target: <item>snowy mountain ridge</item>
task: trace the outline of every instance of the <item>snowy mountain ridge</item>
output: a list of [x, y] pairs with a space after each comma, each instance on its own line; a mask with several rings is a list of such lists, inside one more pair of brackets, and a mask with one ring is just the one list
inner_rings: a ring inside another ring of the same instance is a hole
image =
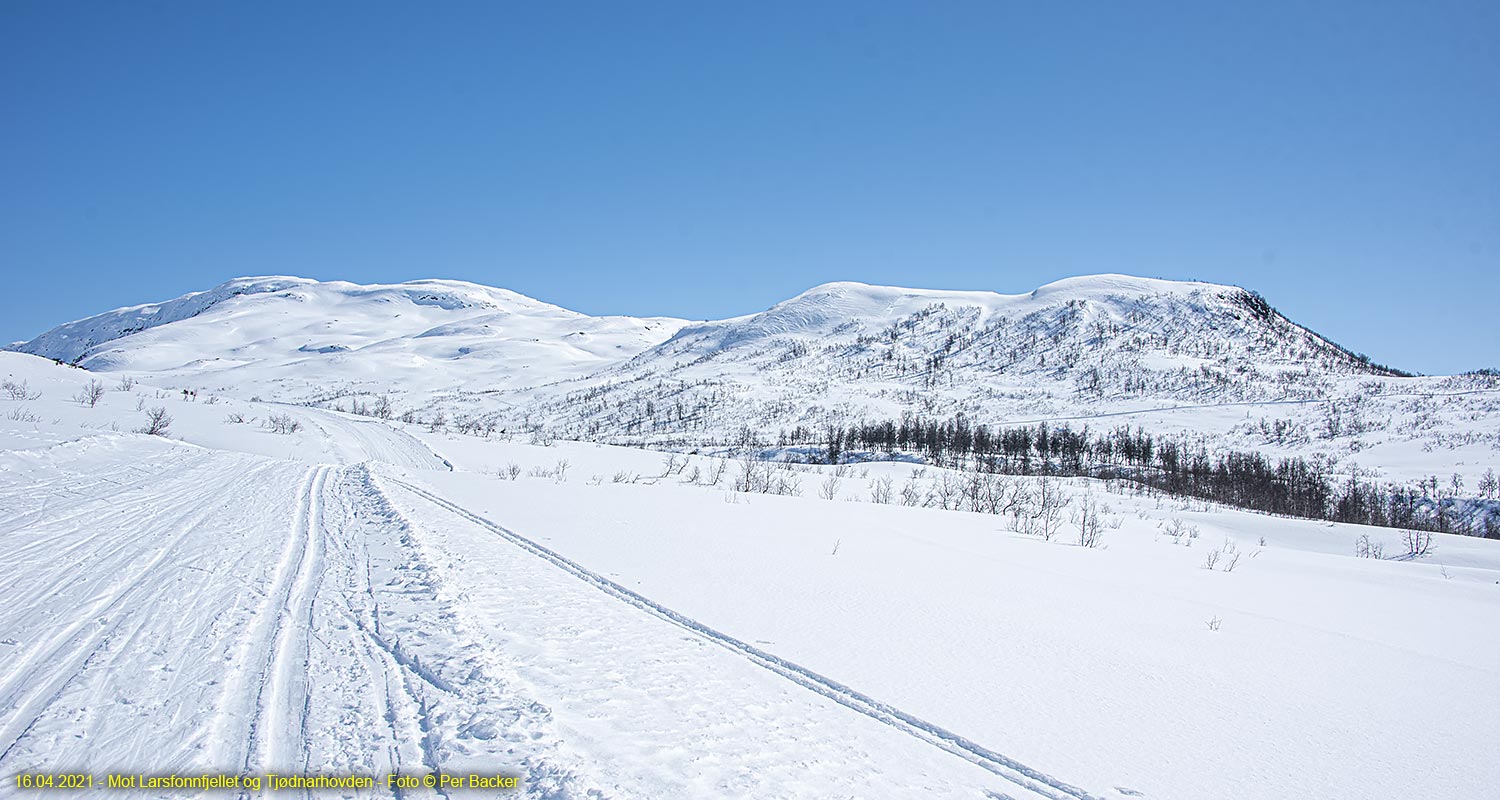
[[[277, 276], [238, 279], [166, 302], [120, 309], [66, 324], [11, 349], [176, 387], [351, 410], [382, 402], [414, 422], [485, 420], [485, 429], [544, 430], [562, 437], [652, 445], [695, 446], [730, 440], [748, 431], [773, 445], [781, 432], [911, 415], [945, 418], [958, 414], [991, 426], [1053, 418], [1110, 426], [1123, 424], [1196, 437], [1203, 444], [1328, 457], [1411, 477], [1494, 460], [1500, 437], [1494, 418], [1500, 381], [1482, 375], [1413, 378], [1379, 366], [1283, 316], [1257, 294], [1239, 287], [1108, 274], [1063, 279], [1023, 294], [898, 288], [844, 281], [819, 285], [758, 313], [714, 321], [585, 315], [502, 289], [457, 281], [431, 280], [372, 286]], [[1472, 450], [1475, 460], [1445, 450]]]

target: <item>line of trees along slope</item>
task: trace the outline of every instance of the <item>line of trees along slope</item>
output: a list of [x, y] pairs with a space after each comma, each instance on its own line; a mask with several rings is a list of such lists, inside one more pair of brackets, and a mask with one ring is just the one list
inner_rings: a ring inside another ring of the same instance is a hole
[[[1357, 469], [1346, 475], [1337, 475], [1324, 463], [1299, 457], [1269, 458], [1260, 453], [1195, 449], [1174, 438], [1157, 436], [1138, 428], [1121, 427], [1102, 433], [1045, 424], [998, 428], [973, 424], [962, 415], [944, 421], [911, 417], [845, 426], [833, 425], [816, 432], [802, 426], [781, 435], [781, 446], [819, 446], [828, 463], [839, 463], [855, 451], [919, 454], [932, 465], [1005, 474], [1095, 478], [1129, 482], [1146, 490], [1197, 498], [1263, 513], [1351, 523], [1455, 533], [1500, 538], [1500, 512], [1493, 503], [1463, 502], [1463, 485], [1456, 475], [1446, 483], [1434, 477], [1412, 484], [1379, 483], [1364, 477]], [[1497, 490], [1491, 472], [1478, 490], [1493, 502]]]

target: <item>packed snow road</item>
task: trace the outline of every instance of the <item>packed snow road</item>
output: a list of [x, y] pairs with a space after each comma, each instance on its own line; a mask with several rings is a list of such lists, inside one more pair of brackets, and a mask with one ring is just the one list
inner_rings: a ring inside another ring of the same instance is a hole
[[[0, 795], [19, 794], [10, 775], [67, 769], [93, 772], [371, 775], [471, 771], [516, 774], [531, 797], [943, 797], [1084, 800], [1090, 794], [763, 654], [597, 577], [416, 485], [368, 464], [309, 465], [130, 436], [97, 438], [36, 450], [0, 454], [0, 534], [6, 565], [0, 579], [0, 770], [7, 778]], [[374, 797], [403, 794], [377, 786]]]

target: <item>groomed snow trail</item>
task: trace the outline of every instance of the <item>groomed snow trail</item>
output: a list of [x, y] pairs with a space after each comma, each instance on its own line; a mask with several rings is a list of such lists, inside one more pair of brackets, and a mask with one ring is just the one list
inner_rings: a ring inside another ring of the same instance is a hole
[[385, 509], [374, 505], [361, 468], [292, 463], [138, 439], [127, 448], [63, 446], [40, 453], [0, 453], [0, 500], [11, 513], [0, 521], [8, 568], [0, 573], [0, 651], [0, 772], [6, 774], [59, 769], [138, 773], [301, 773], [381, 775], [467, 768], [525, 773], [529, 795], [569, 799], [589, 792], [559, 761], [546, 709], [488, 676], [477, 645], [431, 588], [432, 578]]

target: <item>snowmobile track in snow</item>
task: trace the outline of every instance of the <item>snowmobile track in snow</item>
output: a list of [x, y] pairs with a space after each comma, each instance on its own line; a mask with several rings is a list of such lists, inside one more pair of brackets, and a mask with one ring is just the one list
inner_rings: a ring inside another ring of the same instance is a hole
[[[873, 698], [843, 684], [767, 652], [692, 619], [600, 575], [538, 543], [447, 500], [400, 479], [388, 478], [390, 482], [426, 501], [489, 531], [612, 596], [738, 654], [759, 666], [851, 709], [970, 762], [1028, 791], [1053, 800], [1099, 800], [1103, 799], [954, 733]], [[378, 492], [380, 480], [373, 481]]]

